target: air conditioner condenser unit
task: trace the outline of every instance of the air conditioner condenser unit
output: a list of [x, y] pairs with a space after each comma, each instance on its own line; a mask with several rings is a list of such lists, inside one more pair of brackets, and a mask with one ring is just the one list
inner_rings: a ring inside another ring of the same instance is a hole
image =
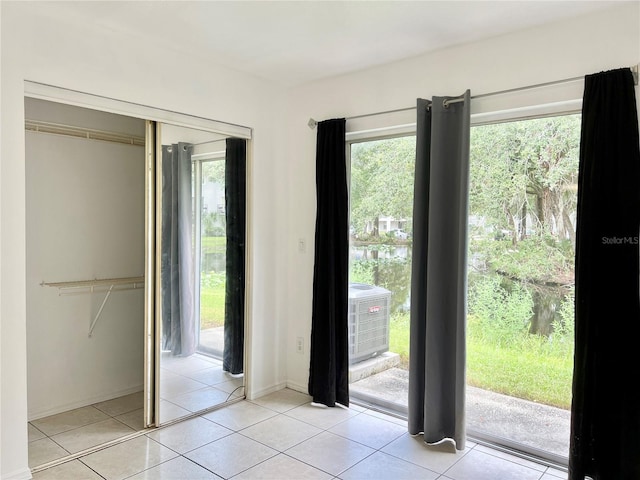
[[385, 352], [389, 350], [389, 340], [391, 291], [381, 287], [352, 282], [349, 286], [349, 316], [348, 320], [349, 336], [349, 363], [353, 364]]

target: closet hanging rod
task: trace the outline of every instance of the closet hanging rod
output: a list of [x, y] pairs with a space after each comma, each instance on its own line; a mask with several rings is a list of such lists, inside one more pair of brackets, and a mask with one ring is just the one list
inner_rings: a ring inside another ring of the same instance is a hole
[[[584, 80], [585, 76], [579, 76], [536, 84], [480, 94], [470, 96], [471, 100], [487, 97], [512, 93], [568, 83]], [[397, 109], [345, 117], [345, 120], [349, 120], [394, 113], [415, 110], [416, 106]], [[632, 72], [634, 80], [634, 85], [638, 86], [639, 80], [639, 65], [638, 64], [628, 67]], [[450, 104], [463, 102], [463, 97], [454, 97], [454, 98], [443, 100], [443, 104], [446, 108]], [[314, 129], [318, 122], [311, 117], [308, 122], [309, 128]]]
[[145, 146], [145, 138], [133, 135], [92, 129], [81, 127], [27, 119], [25, 122], [25, 130], [34, 132], [68, 136], [93, 140], [105, 141], [130, 145], [141, 146]]
[[92, 337], [93, 332], [112, 292], [131, 290], [144, 287], [145, 281], [144, 275], [136, 277], [126, 277], [75, 281], [59, 282], [42, 282], [41, 286], [48, 286], [57, 288], [60, 290], [67, 290], [71, 289], [76, 290], [68, 293], [60, 293], [60, 295], [77, 295], [83, 293], [91, 293], [104, 292], [103, 288], [108, 290], [98, 310], [89, 327], [88, 337]]

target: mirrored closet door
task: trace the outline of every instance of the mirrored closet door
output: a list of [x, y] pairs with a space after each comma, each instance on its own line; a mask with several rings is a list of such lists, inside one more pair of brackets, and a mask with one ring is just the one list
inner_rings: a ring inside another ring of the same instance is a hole
[[[27, 357], [29, 464], [33, 472], [158, 426], [244, 398], [245, 375], [244, 360], [246, 220], [246, 141], [251, 138], [251, 129], [29, 82], [25, 99]], [[166, 119], [184, 126], [163, 123]]]
[[158, 122], [156, 132], [156, 314], [156, 353], [157, 371], [156, 424], [163, 424], [244, 397], [245, 244], [246, 212], [246, 140], [206, 131]]

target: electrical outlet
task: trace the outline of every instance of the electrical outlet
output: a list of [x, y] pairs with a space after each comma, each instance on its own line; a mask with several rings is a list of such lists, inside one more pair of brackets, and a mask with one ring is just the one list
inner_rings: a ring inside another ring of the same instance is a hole
[[296, 349], [297, 353], [303, 353], [304, 351], [304, 347], [303, 338], [301, 337], [297, 337], [296, 344]]

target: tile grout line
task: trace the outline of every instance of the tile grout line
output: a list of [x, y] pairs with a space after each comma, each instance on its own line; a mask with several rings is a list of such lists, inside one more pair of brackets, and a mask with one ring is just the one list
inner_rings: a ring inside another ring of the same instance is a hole
[[[143, 429], [111, 441], [84, 450], [46, 463], [35, 467], [31, 468], [31, 473], [36, 473], [83, 457], [139, 437], [147, 435], [150, 429]], [[198, 412], [193, 412], [189, 415], [175, 419], [162, 425], [153, 428], [154, 432], [181, 422], [212, 412], [243, 400], [241, 397], [240, 397], [226, 404], [219, 404], [208, 409]]]
[[[393, 439], [379, 447], [372, 447], [368, 445], [330, 431], [332, 429], [352, 419], [356, 418], [363, 413], [367, 415], [367, 410], [357, 411], [352, 415], [333, 424], [327, 427], [324, 426], [320, 427], [307, 421], [286, 414], [309, 403], [303, 403], [292, 407], [283, 411], [279, 411], [266, 405], [262, 405], [245, 399], [239, 398], [231, 404], [222, 404], [207, 411], [196, 412], [186, 417], [182, 417], [152, 430], [142, 430], [131, 436], [120, 441], [113, 442], [113, 445], [108, 445], [95, 449], [98, 451], [139, 436], [145, 435], [155, 443], [164, 447], [175, 453], [175, 457], [143, 470], [132, 475], [133, 476], [168, 462], [177, 458], [182, 458], [208, 471], [215, 475], [219, 475], [207, 467], [196, 462], [185, 456], [190, 452], [236, 433], [273, 450], [275, 454], [241, 471], [234, 474], [234, 477], [260, 465], [280, 455], [282, 455], [315, 469], [326, 473], [336, 480], [342, 474], [352, 468], [379, 452], [386, 455], [389, 455], [397, 459], [430, 471], [438, 476], [434, 478], [444, 479], [447, 472], [452, 468], [470, 452], [474, 450], [479, 443], [475, 442], [473, 446], [451, 465], [442, 473], [435, 472], [429, 468], [397, 456], [392, 453], [385, 452], [382, 450], [403, 436], [406, 432]], [[241, 402], [243, 400], [252, 405], [261, 407], [276, 413], [272, 416], [256, 422], [241, 429], [229, 429], [231, 433], [193, 449], [185, 453], [181, 453], [155, 439], [148, 437], [148, 434], [159, 430], [191, 419], [200, 417], [224, 428], [229, 428], [203, 416], [207, 414], [233, 404]], [[346, 440], [366, 447], [372, 450], [366, 456], [347, 468], [336, 474], [329, 472], [290, 455], [287, 452], [299, 445], [316, 437], [325, 432], [337, 436]], [[271, 446], [248, 436], [242, 432], [252, 427], [268, 421], [283, 416], [315, 428], [320, 431], [303, 440], [282, 450]], [[499, 456], [479, 450], [479, 452], [535, 471], [541, 477], [546, 474], [551, 467], [544, 465], [545, 469], [541, 471]], [[397, 425], [396, 423], [376, 416], [370, 415], [371, 417]], [[90, 453], [78, 452], [77, 460]], [[67, 457], [64, 461], [58, 463], [65, 463], [75, 460]], [[51, 468], [56, 465], [51, 465], [41, 469]], [[101, 478], [105, 478], [96, 472]], [[82, 464], [88, 466], [80, 460]], [[33, 473], [37, 472], [34, 468]], [[111, 419], [115, 417], [110, 415]]]

